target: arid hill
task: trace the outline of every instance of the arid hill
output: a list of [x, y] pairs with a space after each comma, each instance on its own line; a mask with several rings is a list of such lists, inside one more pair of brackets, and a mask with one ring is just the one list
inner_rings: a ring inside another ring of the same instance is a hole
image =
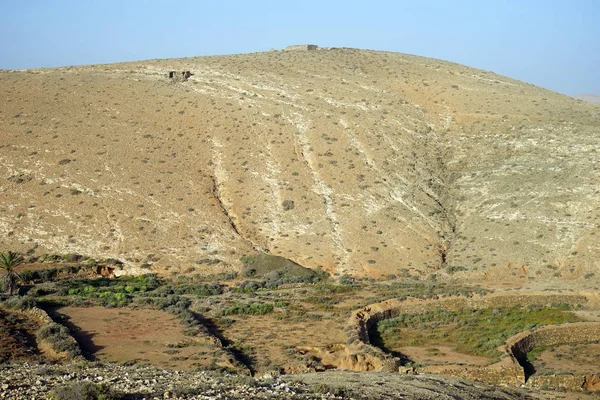
[[[32, 253], [75, 253], [123, 260], [132, 273], [142, 266], [155, 271], [212, 273], [240, 269], [240, 257], [253, 252], [269, 252], [313, 268], [320, 266], [331, 273], [363, 275], [421, 275], [440, 270], [480, 277], [503, 269], [538, 279], [575, 279], [600, 275], [600, 107], [489, 72], [443, 61], [402, 54], [350, 49], [322, 49], [310, 51], [278, 51], [241, 55], [146, 61], [106, 65], [0, 72], [0, 248]], [[190, 71], [193, 75], [184, 81], [167, 78], [169, 71]]]

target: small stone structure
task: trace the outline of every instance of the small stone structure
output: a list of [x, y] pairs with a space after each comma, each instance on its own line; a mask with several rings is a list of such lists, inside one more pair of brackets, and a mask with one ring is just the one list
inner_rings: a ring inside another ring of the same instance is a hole
[[317, 45], [311, 44], [305, 44], [301, 45], [294, 45], [288, 46], [283, 50], [288, 51], [302, 51], [317, 50], [319, 47]]
[[179, 72], [173, 71], [169, 71], [168, 74], [168, 78], [172, 80], [177, 82], [181, 81], [185, 81], [190, 77], [193, 75], [190, 71], [183, 71]]
[[115, 268], [114, 266], [104, 265], [99, 265], [95, 267], [95, 271], [97, 275], [100, 275], [106, 278], [115, 278], [116, 276], [114, 272]]

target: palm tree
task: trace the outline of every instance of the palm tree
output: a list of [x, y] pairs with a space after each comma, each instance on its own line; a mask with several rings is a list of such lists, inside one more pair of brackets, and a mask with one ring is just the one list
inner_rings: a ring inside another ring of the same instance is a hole
[[23, 258], [20, 254], [10, 251], [4, 253], [0, 253], [0, 269], [2, 269], [6, 272], [3, 278], [3, 284], [5, 292], [12, 296], [14, 294], [18, 281], [22, 278], [13, 270], [18, 266], [24, 262]]

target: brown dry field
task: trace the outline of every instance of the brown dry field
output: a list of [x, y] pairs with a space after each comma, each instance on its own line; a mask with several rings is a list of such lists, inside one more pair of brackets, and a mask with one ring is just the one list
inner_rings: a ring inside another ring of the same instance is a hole
[[162, 311], [138, 309], [119, 309], [100, 307], [62, 307], [55, 311], [65, 317], [74, 337], [87, 352], [96, 360], [105, 362], [124, 363], [138, 363], [179, 370], [192, 370], [209, 365], [212, 361], [221, 362], [219, 349], [216, 349], [211, 338], [197, 335], [192, 337], [186, 335], [178, 319], [174, 316]]

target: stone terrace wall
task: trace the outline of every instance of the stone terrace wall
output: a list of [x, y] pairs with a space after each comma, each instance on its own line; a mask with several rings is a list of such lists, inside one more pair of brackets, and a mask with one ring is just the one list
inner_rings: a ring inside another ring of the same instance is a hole
[[553, 346], [561, 344], [578, 343], [600, 340], [600, 323], [592, 322], [584, 322], [580, 323], [570, 323], [561, 325], [545, 326], [539, 328], [531, 332], [523, 332], [512, 337], [506, 341], [506, 346], [507, 350], [518, 359], [525, 356], [531, 351], [536, 348], [547, 346]]
[[[370, 345], [369, 330], [373, 325], [382, 320], [393, 318], [403, 313], [421, 313], [439, 310], [452, 311], [461, 308], [471, 308], [476, 309], [487, 308], [537, 305], [548, 306], [555, 303], [564, 303], [572, 305], [584, 304], [589, 300], [583, 295], [576, 294], [540, 293], [531, 294], [517, 293], [506, 293], [493, 293], [485, 296], [475, 295], [471, 297], [455, 296], [433, 300], [411, 299], [403, 300], [392, 299], [370, 305], [359, 310], [354, 311], [350, 317], [345, 328], [348, 340], [346, 344], [358, 346], [360, 350], [364, 344]], [[378, 348], [372, 348], [380, 351]]]
[[44, 310], [37, 307], [32, 307], [32, 308], [24, 310], [24, 313], [30, 317], [38, 321], [43, 325], [51, 324], [54, 322], [51, 318]]
[[[385, 369], [398, 368], [400, 360], [371, 345], [368, 331], [381, 320], [393, 318], [403, 313], [420, 313], [437, 310], [452, 311], [463, 307], [476, 309], [534, 305], [547, 306], [554, 304], [565, 304], [574, 305], [588, 303], [586, 295], [557, 293], [518, 293], [502, 292], [484, 296], [476, 295], [467, 298], [461, 296], [430, 300], [410, 299], [403, 301], [393, 299], [374, 304], [353, 312], [346, 325], [347, 347], [350, 357], [360, 359], [361, 355], [367, 354], [371, 357], [380, 358], [381, 363], [372, 363]], [[474, 367], [454, 365], [433, 366], [425, 368], [421, 372], [432, 372], [449, 374], [497, 385], [520, 385], [526, 382], [525, 372], [518, 360], [536, 347], [568, 343], [575, 343], [600, 340], [600, 323], [588, 322], [542, 327], [532, 332], [523, 332], [508, 339], [503, 348], [505, 355], [498, 363], [485, 367]], [[596, 384], [600, 390], [600, 378], [593, 376], [569, 377], [537, 377], [530, 379], [530, 385], [568, 388], [570, 390], [588, 390]], [[348, 369], [352, 369], [353, 364], [349, 362]], [[563, 383], [555, 385], [554, 381]]]

